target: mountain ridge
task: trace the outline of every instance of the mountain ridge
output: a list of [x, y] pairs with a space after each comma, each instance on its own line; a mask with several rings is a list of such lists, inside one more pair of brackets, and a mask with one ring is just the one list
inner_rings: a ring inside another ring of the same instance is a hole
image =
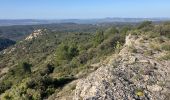
[[5, 26], [20, 25], [32, 25], [47, 24], [63, 23], [70, 23], [85, 24], [95, 24], [106, 23], [121, 22], [129, 22], [133, 23], [131, 22], [137, 23], [148, 20], [149, 21], [158, 22], [165, 21], [169, 21], [170, 19], [170, 18], [126, 18], [112, 17], [114, 18], [110, 17], [106, 17], [108, 18], [97, 18], [81, 19], [0, 19], [0, 26]]

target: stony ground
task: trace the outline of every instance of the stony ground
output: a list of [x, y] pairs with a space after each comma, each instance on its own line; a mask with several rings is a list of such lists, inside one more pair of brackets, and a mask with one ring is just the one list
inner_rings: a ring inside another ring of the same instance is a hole
[[156, 50], [151, 44], [158, 45], [160, 44], [155, 44], [156, 39], [149, 39], [144, 36], [139, 36], [141, 37], [135, 36], [130, 35], [128, 36], [127, 36], [125, 45], [124, 45], [122, 50], [116, 56], [115, 54], [112, 56], [108, 57], [106, 61], [97, 65], [100, 65], [98, 69], [94, 72], [89, 75], [85, 78], [77, 80], [78, 81], [75, 90], [71, 93], [67, 94], [60, 98], [56, 97], [56, 100], [170, 100], [170, 61], [161, 59], [160, 60], [161, 56], [165, 55], [165, 52], [160, 50]]

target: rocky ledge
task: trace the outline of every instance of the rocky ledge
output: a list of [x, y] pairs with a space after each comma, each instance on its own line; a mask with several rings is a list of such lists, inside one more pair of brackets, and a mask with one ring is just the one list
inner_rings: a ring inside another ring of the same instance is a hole
[[126, 42], [119, 54], [112, 56], [108, 58], [109, 60], [104, 63], [100, 64], [99, 68], [94, 72], [89, 75], [85, 78], [78, 80], [78, 81], [73, 98], [73, 100], [170, 100], [170, 61], [166, 60], [162, 60], [158, 59], [165, 53], [162, 51], [157, 51], [155, 50], [150, 46], [153, 41], [152, 39], [148, 39], [147, 40], [145, 36], [140, 36], [140, 37], [132, 35], [128, 35], [126, 39]]
[[35, 38], [44, 34], [42, 33], [47, 30], [45, 29], [36, 29], [38, 30], [34, 30], [33, 33], [32, 33], [24, 39], [27, 40], [28, 40], [28, 41], [33, 39], [34, 38]]

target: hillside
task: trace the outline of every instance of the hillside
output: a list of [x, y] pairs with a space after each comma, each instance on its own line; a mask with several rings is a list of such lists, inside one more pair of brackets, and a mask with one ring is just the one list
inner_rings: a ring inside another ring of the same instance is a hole
[[[75, 95], [73, 96], [74, 100], [81, 100], [79, 99], [88, 100], [124, 100], [122, 99], [131, 100], [169, 100], [170, 98], [169, 93], [170, 95], [170, 61], [168, 60], [163, 60], [162, 57], [167, 55], [165, 50], [155, 50], [155, 48], [153, 48], [153, 45], [158, 46], [158, 47], [166, 43], [170, 43], [169, 39], [166, 42], [160, 43], [159, 38], [149, 38], [145, 36], [142, 36], [130, 35], [126, 37], [126, 42], [121, 51], [116, 55], [115, 55], [108, 57], [106, 63], [101, 63], [99, 67], [96, 71], [89, 75], [85, 78], [78, 81], [75, 91]], [[159, 44], [160, 45], [155, 45], [155, 44]]]
[[0, 37], [0, 50], [1, 52], [4, 48], [5, 49], [10, 46], [15, 44], [15, 41], [10, 40], [5, 38]]
[[96, 25], [84, 24], [67, 23], [60, 23], [62, 24], [58, 23], [60, 24], [48, 24], [32, 25], [22, 25], [6, 26], [0, 26], [0, 36], [13, 40], [18, 41], [22, 40], [28, 36], [26, 35], [28, 35], [34, 31], [34, 30], [43, 29], [49, 29], [50, 31], [59, 32], [78, 32], [91, 31], [91, 32], [98, 28]]
[[121, 47], [120, 52], [114, 53], [107, 57], [99, 63], [94, 64], [90, 65], [93, 71], [93, 67], [97, 70], [75, 81], [74, 81], [66, 86], [58, 93], [51, 96], [48, 100], [106, 100], [161, 100], [169, 100], [170, 98], [169, 93], [170, 95], [170, 79], [170, 54], [169, 56], [170, 50], [170, 44], [169, 46], [170, 41], [168, 37], [161, 36], [156, 33], [149, 32], [143, 31], [128, 31], [129, 35], [124, 39], [126, 40], [125, 44]]
[[169, 88], [169, 62], [170, 56], [169, 33], [170, 25], [169, 23], [153, 24], [149, 21], [145, 21], [139, 25], [135, 26], [125, 24], [120, 26], [102, 26], [70, 24], [59, 25], [58, 27], [51, 25], [47, 28], [43, 27], [34, 30], [22, 40], [17, 42], [16, 44], [0, 52], [0, 98], [3, 100], [41, 100], [45, 99], [54, 100], [70, 100], [74, 99], [77, 100], [81, 99], [88, 100], [95, 100], [130, 99], [156, 99], [160, 100], [168, 98]]

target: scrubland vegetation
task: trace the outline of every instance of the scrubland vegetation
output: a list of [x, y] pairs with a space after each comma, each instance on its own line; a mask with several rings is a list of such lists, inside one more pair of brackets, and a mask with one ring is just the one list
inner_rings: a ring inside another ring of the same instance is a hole
[[[41, 100], [48, 97], [68, 83], [80, 77], [76, 74], [83, 73], [88, 73], [92, 69], [90, 65], [99, 62], [103, 58], [109, 55], [114, 53], [118, 50], [120, 50], [124, 43], [126, 35], [131, 34], [139, 35], [141, 34], [145, 35], [149, 38], [153, 38], [158, 37], [160, 41], [164, 42], [160, 38], [163, 37], [170, 38], [170, 23], [168, 22], [160, 24], [156, 24], [156, 25], [149, 21], [146, 21], [136, 26], [130, 25], [126, 25], [119, 27], [115, 26], [103, 27], [88, 27], [80, 29], [74, 30], [69, 29], [68, 31], [56, 31], [49, 29], [43, 33], [47, 33], [31, 41], [27, 41], [23, 40], [22, 42], [17, 42], [16, 45], [11, 47], [6, 50], [6, 54], [1, 54], [0, 63], [0, 68], [9, 68], [7, 73], [0, 74], [0, 92], [2, 100]], [[161, 50], [165, 50], [168, 54], [161, 58], [169, 61], [170, 57], [170, 43], [164, 43], [160, 48]], [[137, 91], [136, 95], [144, 95], [139, 91]], [[130, 48], [132, 52], [136, 52], [134, 48]], [[146, 54], [151, 54], [147, 52]]]

